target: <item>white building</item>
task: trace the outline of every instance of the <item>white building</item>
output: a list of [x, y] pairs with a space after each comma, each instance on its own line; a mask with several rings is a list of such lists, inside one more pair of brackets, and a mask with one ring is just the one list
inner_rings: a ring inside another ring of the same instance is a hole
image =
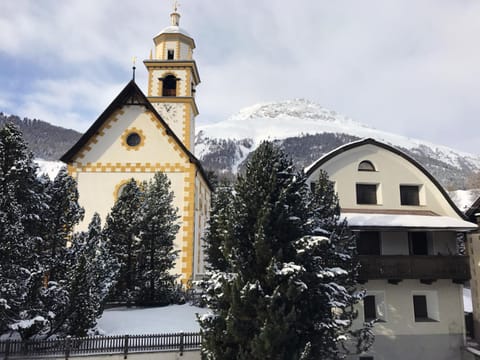
[[308, 182], [315, 182], [321, 169], [326, 171], [333, 182], [339, 197], [342, 215], [346, 217], [350, 226], [357, 233], [357, 247], [361, 263], [360, 282], [368, 293], [359, 311], [359, 322], [378, 319], [375, 328], [376, 338], [372, 350], [355, 358], [366, 360], [427, 359], [445, 360], [460, 359], [465, 339], [465, 332], [462, 291], [464, 282], [470, 278], [468, 257], [457, 254], [456, 236], [458, 232], [466, 232], [476, 229], [476, 225], [467, 221], [437, 181], [417, 162], [397, 149], [371, 139], [366, 139], [343, 146], [326, 155], [307, 168]]
[[181, 226], [174, 245], [180, 254], [173, 273], [180, 275], [184, 283], [204, 274], [204, 265], [202, 239], [210, 206], [211, 187], [199, 162], [193, 155], [194, 149], [195, 117], [198, 113], [195, 97], [195, 88], [200, 82], [198, 70], [193, 59], [194, 41], [179, 25], [180, 16], [175, 10], [171, 15], [171, 24], [154, 37], [155, 47], [145, 65], [148, 71], [148, 96], [145, 96], [132, 79], [80, 139], [61, 159], [68, 165], [69, 172], [78, 182], [79, 202], [85, 209], [85, 221], [79, 226], [80, 230], [86, 229], [94, 213], [98, 212], [104, 220], [126, 182], [133, 177], [139, 181], [149, 180], [158, 171], [164, 172], [171, 182], [171, 187], [175, 195], [174, 206], [178, 208]]

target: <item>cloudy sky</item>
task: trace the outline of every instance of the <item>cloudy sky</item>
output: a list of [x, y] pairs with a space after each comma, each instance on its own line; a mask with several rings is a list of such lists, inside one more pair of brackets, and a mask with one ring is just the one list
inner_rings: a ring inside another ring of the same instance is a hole
[[[180, 0], [181, 24], [195, 39], [197, 46], [195, 54], [202, 81], [197, 93], [200, 123], [221, 121], [244, 107], [263, 102], [301, 98], [309, 99], [372, 127], [430, 141], [480, 155], [480, 0], [295, 0]], [[129, 1], [107, 0], [1, 0], [0, 8], [0, 111], [43, 120], [84, 132], [131, 78], [131, 58], [137, 56], [137, 81], [142, 89], [146, 89], [146, 72], [141, 60], [147, 58], [153, 45], [152, 37], [169, 24], [172, 0], [141, 0]]]

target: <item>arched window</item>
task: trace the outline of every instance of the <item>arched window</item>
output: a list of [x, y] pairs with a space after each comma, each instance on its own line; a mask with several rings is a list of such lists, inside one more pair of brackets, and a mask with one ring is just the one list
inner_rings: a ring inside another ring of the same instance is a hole
[[374, 167], [373, 163], [368, 160], [361, 161], [358, 167], [358, 171], [376, 171], [375, 167]]
[[177, 80], [176, 76], [171, 75], [167, 75], [163, 80], [163, 93], [162, 91], [163, 96], [176, 96]]

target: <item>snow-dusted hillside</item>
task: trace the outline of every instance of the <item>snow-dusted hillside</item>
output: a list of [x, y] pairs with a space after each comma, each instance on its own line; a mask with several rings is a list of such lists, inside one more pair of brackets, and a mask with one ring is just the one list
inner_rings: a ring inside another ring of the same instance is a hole
[[[437, 176], [445, 168], [449, 168], [451, 173], [447, 175], [447, 179], [444, 183], [450, 184], [454, 172], [458, 170], [461, 174], [480, 170], [480, 156], [454, 150], [447, 147], [416, 139], [409, 138], [372, 128], [304, 99], [254, 105], [244, 109], [224, 121], [197, 127], [196, 148], [196, 153], [200, 160], [204, 160], [210, 154], [214, 153], [220, 156], [219, 148], [220, 140], [229, 141], [229, 153], [233, 158], [223, 162], [226, 167], [214, 169], [235, 172], [250, 150], [252, 152], [262, 140], [277, 140], [281, 144], [288, 139], [298, 137], [300, 142], [308, 134], [332, 134], [343, 137], [343, 141], [348, 142], [356, 138], [373, 138], [392, 145], [405, 151], [415, 158]], [[316, 155], [321, 156], [324, 152], [332, 150], [322, 147]], [[248, 147], [244, 146], [245, 140], [252, 145]], [[237, 149], [232, 148], [233, 143], [237, 144]], [[332, 146], [337, 146], [337, 142], [333, 142]], [[301, 163], [302, 167], [309, 163]]]

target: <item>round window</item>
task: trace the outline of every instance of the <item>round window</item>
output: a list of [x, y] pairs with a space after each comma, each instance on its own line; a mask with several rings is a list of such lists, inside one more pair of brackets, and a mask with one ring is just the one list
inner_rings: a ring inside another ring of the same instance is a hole
[[129, 146], [134, 147], [139, 145], [141, 141], [141, 138], [139, 134], [134, 132], [132, 133], [131, 133], [127, 136], [126, 141]]

